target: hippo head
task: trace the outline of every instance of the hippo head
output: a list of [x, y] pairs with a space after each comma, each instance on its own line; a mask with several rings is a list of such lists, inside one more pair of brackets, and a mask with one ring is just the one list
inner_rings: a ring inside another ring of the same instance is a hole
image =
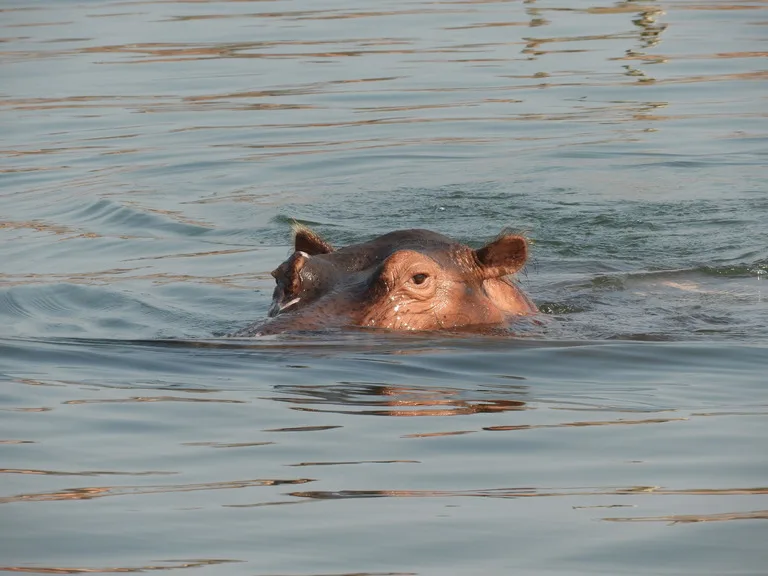
[[506, 276], [518, 272], [526, 262], [528, 250], [526, 238], [518, 235], [504, 234], [482, 248], [474, 250], [447, 237], [427, 230], [405, 230], [388, 233], [368, 242], [348, 246], [337, 250], [309, 229], [297, 226], [294, 239], [294, 253], [272, 272], [276, 285], [269, 314], [273, 320], [244, 330], [236, 335], [251, 335], [346, 326], [374, 327], [395, 330], [429, 330], [501, 323], [511, 315], [535, 314], [536, 307]]

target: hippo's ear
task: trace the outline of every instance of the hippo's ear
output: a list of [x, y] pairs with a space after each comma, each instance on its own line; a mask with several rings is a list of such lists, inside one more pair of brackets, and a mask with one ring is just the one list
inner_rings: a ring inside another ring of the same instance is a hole
[[475, 256], [481, 270], [483, 279], [497, 278], [515, 273], [523, 267], [527, 259], [528, 251], [527, 241], [523, 236], [515, 235], [503, 235], [484, 247], [474, 251]]
[[330, 253], [334, 251], [333, 247], [314, 232], [308, 228], [300, 225], [294, 225], [294, 248], [296, 252], [301, 251], [311, 256]]

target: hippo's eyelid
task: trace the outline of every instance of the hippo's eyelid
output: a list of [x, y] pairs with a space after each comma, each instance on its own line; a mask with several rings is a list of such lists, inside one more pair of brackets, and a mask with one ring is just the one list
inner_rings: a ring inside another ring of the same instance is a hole
[[423, 273], [417, 273], [412, 276], [411, 280], [412, 280], [414, 284], [419, 285], [423, 284], [427, 279], [430, 275]]
[[279, 270], [277, 269], [275, 269], [269, 273], [276, 280], [279, 274]]

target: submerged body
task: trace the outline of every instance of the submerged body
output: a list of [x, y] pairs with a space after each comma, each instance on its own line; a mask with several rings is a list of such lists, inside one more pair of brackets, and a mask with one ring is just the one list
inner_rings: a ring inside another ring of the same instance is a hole
[[511, 316], [531, 315], [537, 311], [535, 305], [507, 276], [521, 270], [527, 259], [527, 241], [519, 235], [502, 235], [481, 249], [474, 250], [443, 235], [426, 230], [405, 230], [392, 232], [365, 243], [352, 245], [336, 250], [309, 229], [301, 227], [295, 230], [294, 253], [272, 273], [276, 283], [268, 320], [248, 326], [232, 336], [253, 336], [293, 331], [348, 327], [365, 327], [395, 330], [432, 330], [502, 324]]

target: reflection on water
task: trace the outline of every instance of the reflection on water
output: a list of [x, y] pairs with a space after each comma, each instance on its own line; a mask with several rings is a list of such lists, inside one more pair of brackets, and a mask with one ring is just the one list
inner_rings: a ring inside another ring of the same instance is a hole
[[201, 490], [213, 490], [246, 488], [256, 486], [276, 486], [288, 484], [303, 484], [314, 480], [301, 478], [299, 479], [278, 479], [233, 481], [199, 484], [156, 486], [126, 486], [96, 487], [67, 489], [51, 493], [24, 494], [11, 497], [0, 498], [0, 504], [4, 504], [24, 501], [29, 502], [64, 500], [87, 500], [110, 496], [133, 495], [196, 491]]
[[64, 402], [64, 404], [114, 403], [135, 402], [208, 402], [231, 403], [244, 403], [244, 401], [209, 398], [194, 398], [165, 396], [157, 396], [153, 397], [136, 397], [113, 399], [98, 399], [72, 400]]
[[734, 520], [746, 520], [751, 519], [764, 520], [768, 520], [768, 510], [761, 510], [763, 511], [726, 513], [720, 514], [698, 515], [679, 515], [656, 517], [613, 518], [605, 518], [602, 520], [617, 522], [652, 522], [656, 521], [667, 522], [671, 524], [685, 523], [714, 522]]
[[[552, 490], [548, 489], [524, 488], [477, 490], [455, 491], [417, 491], [413, 490], [401, 491], [342, 491], [330, 493], [308, 491], [291, 493], [292, 496], [307, 498], [326, 499], [353, 498], [400, 497], [475, 497], [498, 498], [521, 498], [584, 495], [627, 495], [650, 494], [658, 495], [683, 494], [710, 495], [735, 494], [768, 494], [768, 490], [760, 488], [754, 489], [728, 489], [715, 491], [693, 489], [680, 491], [668, 490], [651, 486], [634, 486], [623, 488], [618, 488], [610, 490], [596, 489], [588, 489], [576, 490], [562, 489]], [[755, 514], [765, 514], [762, 510]]]
[[508, 426], [495, 426], [483, 428], [484, 430], [495, 431], [529, 430], [534, 428], [549, 427], [573, 427], [596, 426], [619, 425], [655, 424], [678, 421], [684, 421], [688, 418], [656, 418], [654, 419], [628, 420], [623, 419], [610, 421], [586, 421], [562, 423], [551, 425], [530, 425]]
[[[293, 407], [294, 410], [309, 412], [372, 415], [385, 416], [448, 416], [500, 412], [526, 409], [526, 403], [522, 401], [503, 399], [488, 399], [485, 395], [489, 391], [480, 391], [482, 399], [473, 400], [466, 398], [468, 391], [459, 389], [414, 388], [399, 386], [374, 385], [364, 383], [343, 382], [333, 386], [275, 386], [276, 391], [291, 394], [291, 396], [272, 398], [277, 401], [303, 405]], [[336, 406], [336, 408], [309, 408], [306, 404]], [[362, 406], [373, 406], [378, 408], [370, 409], [358, 409]], [[504, 390], [504, 394], [516, 393], [512, 390]]]
[[47, 470], [4, 469], [0, 469], [0, 474], [6, 474], [10, 473], [17, 474], [36, 474], [62, 476], [91, 476], [114, 475], [129, 475], [134, 476], [157, 475], [175, 474], [175, 472], [152, 471], [140, 472], [127, 472], [105, 471], [91, 471], [71, 472]]
[[91, 568], [59, 567], [55, 568], [12, 566], [0, 566], [0, 571], [38, 574], [66, 574], [113, 573], [140, 573], [161, 570], [169, 570], [187, 568], [198, 568], [236, 562], [240, 562], [238, 560], [216, 559], [203, 559], [201, 560], [177, 561], [164, 561], [160, 564], [147, 565], [132, 567], [107, 567]]
[[[7, 0], [0, 9], [0, 414], [0, 572], [59, 574], [146, 572], [194, 568], [197, 575], [591, 574], [763, 574], [764, 570], [765, 478], [768, 203], [765, 199], [765, 1], [588, 0], [325, 2], [190, 0], [92, 2]], [[293, 219], [316, 229], [336, 245], [350, 245], [398, 228], [430, 228], [477, 246], [507, 226], [531, 237], [533, 258], [519, 280], [544, 313], [538, 320], [491, 333], [396, 335], [363, 330], [289, 335], [255, 340], [222, 338], [266, 313], [273, 286], [269, 271], [286, 258]]]

